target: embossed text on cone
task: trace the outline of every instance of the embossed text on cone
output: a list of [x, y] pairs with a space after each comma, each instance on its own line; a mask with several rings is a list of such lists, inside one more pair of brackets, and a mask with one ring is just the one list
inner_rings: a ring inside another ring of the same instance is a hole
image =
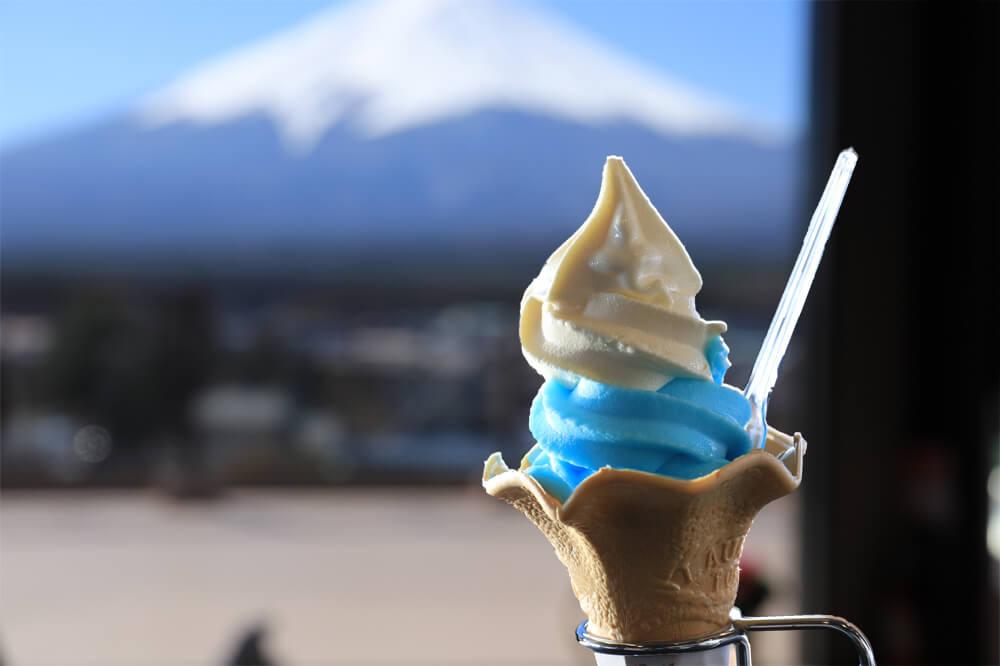
[[[524, 513], [547, 536], [570, 575], [572, 587], [589, 622], [589, 633], [615, 642], [636, 644], [693, 639], [726, 628], [739, 581], [739, 557], [752, 521], [763, 506], [795, 489], [800, 481], [805, 441], [771, 430], [766, 449], [753, 451], [700, 479], [682, 480], [628, 470], [601, 469], [579, 485], [563, 505], [528, 475], [507, 468], [497, 455], [487, 461], [483, 484], [489, 494], [505, 500]], [[795, 453], [783, 461], [776, 457], [792, 445]]]

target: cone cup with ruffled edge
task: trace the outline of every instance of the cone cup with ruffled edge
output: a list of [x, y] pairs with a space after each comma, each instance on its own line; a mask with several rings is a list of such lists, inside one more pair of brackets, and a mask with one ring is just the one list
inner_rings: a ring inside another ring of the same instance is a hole
[[[582, 482], [564, 504], [546, 492], [532, 477], [507, 467], [497, 453], [486, 462], [483, 484], [488, 494], [503, 499], [525, 514], [550, 541], [569, 572], [573, 590], [589, 622], [588, 633], [611, 642], [634, 644], [688, 640], [718, 632], [728, 626], [739, 580], [739, 563], [744, 541], [755, 516], [766, 504], [794, 490], [800, 484], [805, 442], [798, 433], [794, 438], [771, 429], [765, 449], [753, 450], [705, 477], [685, 481], [637, 471], [603, 468]], [[778, 459], [791, 446], [791, 455]]]

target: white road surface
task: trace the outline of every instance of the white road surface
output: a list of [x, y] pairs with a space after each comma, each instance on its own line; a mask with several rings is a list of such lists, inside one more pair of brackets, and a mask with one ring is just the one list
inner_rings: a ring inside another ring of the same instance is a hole
[[[236, 491], [213, 503], [175, 503], [145, 492], [5, 493], [0, 498], [0, 653], [4, 664], [18, 666], [193, 666], [225, 664], [243, 630], [259, 620], [268, 626], [267, 647], [278, 666], [342, 664], [483, 664], [558, 665], [593, 664], [591, 654], [576, 645], [572, 633], [581, 616], [564, 571], [541, 535], [515, 511], [473, 488], [440, 490]], [[746, 551], [779, 585], [770, 612], [796, 612], [795, 504], [788, 498], [767, 509], [752, 532]], [[769, 634], [766, 643], [755, 643], [755, 662], [777, 664], [794, 662], [794, 642]]]

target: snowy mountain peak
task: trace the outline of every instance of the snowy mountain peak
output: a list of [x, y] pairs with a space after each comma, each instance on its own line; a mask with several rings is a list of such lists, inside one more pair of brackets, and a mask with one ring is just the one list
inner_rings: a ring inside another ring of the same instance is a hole
[[179, 122], [213, 125], [260, 112], [271, 118], [289, 147], [306, 152], [334, 125], [347, 121], [364, 136], [374, 138], [487, 109], [518, 110], [588, 124], [618, 121], [632, 122], [666, 135], [732, 134], [761, 139], [770, 133], [741, 118], [724, 104], [608, 48], [566, 22], [529, 5], [503, 0], [377, 0], [350, 4], [323, 12], [297, 26], [200, 67], [144, 100], [138, 111], [142, 124], [153, 127]]

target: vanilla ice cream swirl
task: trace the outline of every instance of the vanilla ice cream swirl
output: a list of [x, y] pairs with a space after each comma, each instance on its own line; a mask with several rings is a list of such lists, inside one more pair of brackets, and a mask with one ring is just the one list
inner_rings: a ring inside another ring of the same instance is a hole
[[724, 322], [702, 320], [694, 305], [703, 281], [683, 246], [639, 186], [621, 157], [607, 158], [600, 193], [593, 210], [581, 227], [551, 255], [537, 278], [528, 286], [521, 303], [520, 339], [526, 360], [543, 376], [575, 382], [574, 375], [617, 386], [654, 392], [675, 377], [713, 379], [705, 351], [707, 344], [726, 330]]

